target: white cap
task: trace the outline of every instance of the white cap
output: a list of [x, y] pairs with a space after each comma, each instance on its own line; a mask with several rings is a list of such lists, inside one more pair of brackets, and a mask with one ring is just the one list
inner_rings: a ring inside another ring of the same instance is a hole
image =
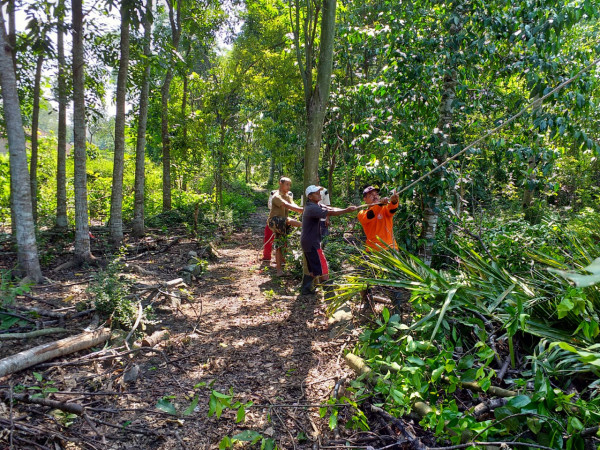
[[324, 189], [323, 187], [314, 185], [311, 185], [307, 187], [305, 191], [307, 197], [311, 194], [317, 192], [318, 192], [323, 189]]

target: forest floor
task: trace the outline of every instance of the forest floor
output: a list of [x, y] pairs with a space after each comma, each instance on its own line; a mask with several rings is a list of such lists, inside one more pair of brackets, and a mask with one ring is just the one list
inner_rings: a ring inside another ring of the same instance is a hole
[[[47, 391], [47, 398], [85, 405], [98, 433], [84, 420], [50, 412], [47, 407], [17, 403], [10, 412], [5, 403], [0, 402], [0, 417], [22, 427], [14, 426], [13, 448], [30, 448], [33, 441], [47, 448], [99, 448], [216, 449], [224, 436], [232, 436], [245, 430], [252, 430], [273, 439], [281, 449], [321, 448], [334, 438], [328, 427], [329, 414], [321, 419], [318, 406], [330, 398], [337, 380], [354, 376], [342, 357], [343, 348], [352, 348], [358, 333], [326, 318], [322, 296], [299, 296], [298, 280], [288, 276], [276, 278], [272, 267], [261, 267], [259, 258], [267, 209], [262, 209], [248, 218], [245, 228], [220, 238], [216, 254], [201, 277], [179, 292], [180, 298], [159, 294], [154, 300], [157, 328], [169, 330], [171, 338], [158, 344], [162, 353], [138, 352], [119, 358], [81, 360], [90, 350], [53, 360], [49, 366], [31, 368], [0, 379], [0, 390], [15, 390], [20, 386], [36, 386]], [[27, 295], [17, 297], [17, 305], [47, 309], [72, 308], [76, 303], [93, 301], [87, 287], [94, 269], [48, 272], [51, 284], [35, 286]], [[177, 278], [191, 251], [200, 252], [196, 240], [182, 237], [162, 251], [146, 251], [130, 262], [138, 271], [127, 275], [136, 284], [154, 285]], [[211, 390], [234, 395], [234, 401], [255, 403], [247, 410], [245, 422], [236, 423], [236, 410], [226, 409], [220, 418], [208, 417]], [[0, 341], [0, 358], [59, 338], [49, 336], [22, 341]], [[66, 327], [78, 332], [91, 321], [88, 317], [76, 323], [67, 321]], [[175, 407], [177, 415], [165, 413], [156, 407], [161, 400]], [[134, 365], [139, 369], [136, 379], [128, 384], [122, 380]], [[189, 416], [182, 414], [196, 396], [199, 401]], [[0, 433], [0, 447], [9, 443], [10, 432]], [[61, 366], [61, 362], [80, 360], [83, 365]], [[68, 258], [66, 253], [62, 262], [59, 258], [51, 263], [55, 267]], [[99, 355], [108, 355], [116, 350], [106, 350]]]

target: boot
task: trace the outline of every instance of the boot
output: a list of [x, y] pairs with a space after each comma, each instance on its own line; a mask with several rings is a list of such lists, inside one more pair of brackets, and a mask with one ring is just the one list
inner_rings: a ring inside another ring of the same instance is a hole
[[322, 286], [324, 293], [324, 299], [327, 300], [333, 298], [335, 295], [334, 285], [332, 280], [326, 280], [322, 285]]
[[303, 277], [301, 291], [301, 295], [310, 295], [314, 294], [316, 290], [313, 284], [314, 277], [310, 275], [304, 275]]

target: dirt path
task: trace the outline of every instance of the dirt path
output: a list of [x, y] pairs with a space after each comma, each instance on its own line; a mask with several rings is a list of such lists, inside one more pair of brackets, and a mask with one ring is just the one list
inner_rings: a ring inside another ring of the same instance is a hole
[[[42, 372], [45, 385], [60, 390], [62, 394], [50, 394], [50, 398], [83, 404], [90, 408], [89, 414], [101, 422], [96, 422], [97, 434], [82, 419], [76, 419], [67, 427], [63, 421], [50, 418], [47, 409], [18, 404], [11, 413], [15, 416], [21, 415], [54, 438], [37, 437], [43, 447], [62, 448], [158, 448], [217, 449], [223, 436], [232, 436], [245, 430], [252, 430], [275, 440], [280, 449], [299, 449], [318, 448], [333, 437], [327, 426], [328, 416], [320, 419], [318, 408], [301, 406], [321, 404], [329, 399], [337, 379], [351, 375], [340, 354], [351, 338], [347, 335], [337, 335], [325, 316], [321, 296], [298, 296], [297, 281], [290, 277], [272, 278], [273, 269], [261, 269], [257, 259], [261, 248], [266, 208], [249, 217], [246, 228], [220, 240], [218, 247], [219, 254], [200, 279], [185, 289], [181, 304], [170, 305], [170, 297], [163, 297], [155, 309], [157, 322], [172, 334], [161, 346], [164, 357], [142, 352], [128, 359], [93, 362], [85, 365], [26, 370], [1, 380], [2, 388], [19, 385], [29, 386], [40, 385], [31, 372]], [[17, 299], [20, 304], [53, 309], [91, 299], [85, 288], [90, 274], [85, 271], [53, 273], [56, 282], [52, 285], [36, 287], [28, 297]], [[176, 278], [178, 269], [185, 265], [191, 250], [199, 250], [196, 242], [183, 237], [165, 253], [152, 252], [134, 261], [137, 266], [153, 272], [158, 276], [134, 275], [136, 282], [151, 284]], [[208, 417], [210, 393], [213, 389], [222, 393], [233, 393], [233, 401], [252, 402], [256, 405], [248, 409], [245, 422], [236, 423], [236, 410], [226, 410], [220, 418]], [[51, 336], [0, 345], [0, 357], [22, 349], [54, 340]], [[136, 381], [128, 384], [123, 381], [123, 374], [135, 364], [140, 370]], [[162, 413], [156, 407], [160, 400], [173, 404], [179, 415]], [[181, 415], [195, 397], [199, 400], [192, 414]], [[8, 418], [8, 412], [0, 401], [0, 418]], [[62, 359], [66, 362], [80, 357], [87, 352]], [[0, 441], [0, 447], [7, 443], [5, 435]], [[67, 324], [74, 328], [86, 326], [81, 324]]]
[[[243, 402], [252, 401], [256, 404], [320, 404], [328, 399], [337, 378], [347, 375], [348, 371], [340, 357], [340, 352], [346, 338], [332, 336], [323, 310], [324, 306], [319, 297], [299, 296], [295, 281], [290, 278], [272, 278], [269, 270], [261, 270], [257, 262], [258, 251], [261, 247], [265, 213], [261, 211], [249, 218], [247, 229], [234, 234], [219, 245], [220, 259], [211, 265], [199, 284], [194, 287], [194, 294], [203, 307], [199, 334], [192, 338], [185, 352], [190, 355], [186, 365], [186, 374], [179, 379], [188, 388], [200, 382], [214, 382], [213, 389], [226, 393], [232, 388], [235, 395]], [[312, 442], [299, 443], [297, 438], [302, 433], [308, 437], [317, 438], [315, 428], [326, 434], [316, 408], [276, 408], [270, 412], [265, 408], [252, 408], [244, 424], [235, 425], [233, 413], [227, 413], [219, 420], [207, 417], [208, 401], [207, 391], [201, 398], [194, 428], [187, 428], [184, 434], [194, 442], [195, 448], [215, 448], [224, 435], [231, 435], [244, 429], [251, 429], [275, 438], [281, 448], [312, 448]], [[194, 312], [189, 310], [186, 318], [175, 331], [179, 334], [189, 333], [189, 324], [194, 318]]]

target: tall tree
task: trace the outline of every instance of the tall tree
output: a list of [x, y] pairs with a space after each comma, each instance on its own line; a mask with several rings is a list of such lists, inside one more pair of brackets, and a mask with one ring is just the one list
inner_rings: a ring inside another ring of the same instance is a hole
[[9, 145], [11, 176], [11, 195], [14, 212], [19, 269], [36, 282], [40, 282], [43, 278], [40, 267], [35, 235], [31, 198], [31, 192], [29, 188], [29, 175], [27, 169], [27, 160], [25, 139], [17, 90], [16, 75], [13, 63], [13, 52], [14, 48], [10, 45], [6, 31], [4, 15], [0, 7], [0, 85], [2, 93], [5, 119]]
[[57, 150], [57, 189], [56, 212], [56, 228], [59, 230], [64, 230], [68, 227], [67, 214], [66, 168], [67, 120], [66, 122], [67, 99], [67, 67], [65, 59], [64, 40], [64, 28], [65, 6], [64, 0], [59, 0], [57, 11], [57, 51], [58, 73], [57, 79], [58, 115]]
[[110, 239], [113, 246], [117, 246], [123, 241], [123, 225], [122, 214], [123, 192], [124, 156], [125, 152], [125, 106], [127, 87], [127, 80], [129, 61], [130, 22], [132, 3], [125, 0], [121, 2], [120, 11], [121, 20], [120, 33], [120, 54], [116, 93], [116, 106], [115, 129], [113, 174], [111, 199], [110, 216]]
[[[333, 53], [335, 30], [336, 0], [322, 0], [322, 17], [320, 23], [320, 34], [319, 57], [316, 66], [317, 75], [316, 83], [313, 83], [313, 70], [315, 66], [315, 48], [317, 41], [316, 30], [318, 25], [321, 6], [320, 2], [307, 1], [307, 10], [304, 13], [303, 34], [301, 30], [301, 10], [298, 0], [295, 7], [295, 23], [293, 31], [298, 64], [302, 78], [304, 88], [307, 126], [304, 162], [304, 185], [318, 184], [318, 168], [323, 126], [330, 89], [333, 61]], [[301, 33], [304, 39], [304, 45], [300, 47], [300, 39]], [[302, 48], [304, 48], [304, 62], [302, 58]]]
[[34, 80], [33, 101], [33, 105], [31, 131], [31, 147], [30, 170], [30, 183], [32, 202], [33, 219], [35, 224], [37, 221], [37, 208], [38, 186], [37, 178], [38, 156], [38, 137], [40, 105], [41, 78], [44, 59], [45, 57], [44, 52], [40, 51], [37, 56]]
[[87, 178], [86, 165], [86, 120], [85, 97], [85, 70], [83, 36], [83, 21], [82, 0], [72, 0], [72, 66], [73, 88], [73, 122], [74, 144], [74, 180], [75, 202], [75, 243], [74, 248], [76, 264], [93, 261], [91, 252], [88, 218]]
[[147, 0], [146, 9], [145, 13], [142, 19], [144, 30], [144, 42], [143, 46], [144, 58], [144, 69], [140, 88], [139, 117], [137, 132], [136, 149], [136, 158], [134, 190], [134, 208], [133, 231], [134, 236], [141, 236], [145, 233], [144, 216], [145, 174], [145, 154], [146, 132], [148, 114], [149, 98], [150, 76], [150, 58], [152, 57], [151, 46], [151, 35], [153, 19], [153, 4], [152, 0]]
[[177, 52], [179, 45], [182, 30], [181, 17], [181, 1], [167, 0], [171, 30], [171, 50], [166, 73], [161, 88], [161, 131], [163, 151], [162, 159], [163, 167], [163, 211], [171, 210], [171, 141], [169, 131], [169, 117], [168, 105], [170, 94], [170, 86], [173, 78], [174, 72], [173, 66], [174, 60], [173, 54]]

